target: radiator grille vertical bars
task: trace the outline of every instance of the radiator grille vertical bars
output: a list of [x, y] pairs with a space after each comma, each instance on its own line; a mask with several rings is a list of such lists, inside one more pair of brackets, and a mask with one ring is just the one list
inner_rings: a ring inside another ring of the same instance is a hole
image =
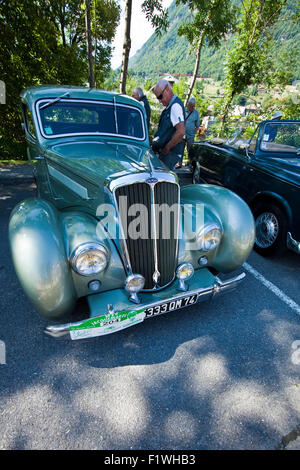
[[[132, 272], [142, 274], [145, 278], [145, 289], [153, 289], [158, 287], [162, 287], [172, 281], [176, 267], [178, 226], [178, 193], [179, 189], [177, 184], [166, 182], [159, 182], [153, 185], [144, 182], [118, 187], [115, 192], [119, 211], [120, 219], [124, 232], [126, 245]], [[155, 270], [155, 262], [157, 256], [157, 265], [160, 276], [158, 285], [156, 287], [153, 277]], [[140, 233], [140, 237], [136, 237], [132, 238], [130, 228], [131, 222]], [[136, 204], [143, 204], [147, 209], [146, 216], [138, 211]], [[155, 217], [156, 233], [156, 244], [154, 239], [153, 224], [153, 217]], [[139, 226], [137, 226], [133, 220], [139, 218]], [[150, 201], [155, 201], [155, 208]], [[126, 200], [126, 206], [121, 203]]]

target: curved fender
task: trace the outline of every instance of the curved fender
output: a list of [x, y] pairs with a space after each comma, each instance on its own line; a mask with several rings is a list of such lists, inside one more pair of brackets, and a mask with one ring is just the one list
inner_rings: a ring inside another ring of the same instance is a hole
[[33, 198], [19, 203], [12, 212], [9, 224], [9, 238], [13, 261], [17, 275], [22, 286], [31, 303], [40, 314], [48, 318], [58, 318], [74, 309], [76, 297], [69, 265], [66, 255], [60, 221], [58, 213], [52, 204], [44, 200]]
[[220, 272], [229, 272], [240, 267], [249, 255], [253, 247], [255, 236], [255, 225], [252, 213], [248, 205], [237, 195], [228, 189], [219, 186], [203, 184], [200, 185], [190, 185], [182, 188], [181, 193], [181, 203], [198, 204], [204, 203], [206, 208], [212, 212], [218, 218], [223, 229], [223, 235], [221, 243], [216, 253], [211, 265]]

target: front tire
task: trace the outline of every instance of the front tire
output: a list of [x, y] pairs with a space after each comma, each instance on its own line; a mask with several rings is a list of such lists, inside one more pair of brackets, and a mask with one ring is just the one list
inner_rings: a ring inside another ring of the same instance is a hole
[[270, 203], [259, 203], [256, 207], [255, 205], [253, 212], [255, 220], [256, 231], [256, 235], [254, 248], [256, 252], [266, 257], [276, 255], [281, 255], [286, 250], [287, 228], [287, 220], [285, 214], [282, 209], [275, 205]]

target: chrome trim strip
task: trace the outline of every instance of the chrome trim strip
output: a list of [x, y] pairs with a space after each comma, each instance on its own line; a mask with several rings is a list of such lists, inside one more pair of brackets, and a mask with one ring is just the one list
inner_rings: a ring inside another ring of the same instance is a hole
[[[69, 261], [72, 268], [77, 274], [88, 277], [90, 276], [97, 275], [105, 269], [109, 261], [110, 255], [110, 254], [107, 248], [102, 244], [95, 242], [87, 242], [81, 244], [76, 247], [70, 255], [69, 257]], [[102, 268], [99, 272], [92, 274], [85, 274], [79, 271], [77, 268], [76, 264], [78, 256], [83, 253], [92, 250], [97, 250], [105, 254], [106, 260], [106, 264], [103, 269]]]
[[47, 165], [50, 176], [51, 176], [55, 179], [61, 183], [66, 186], [72, 191], [78, 195], [83, 199], [88, 200], [89, 198], [87, 189], [83, 186], [73, 180], [55, 168], [48, 164], [49, 165]]
[[288, 232], [287, 235], [287, 248], [297, 253], [298, 254], [300, 254], [300, 242], [299, 242], [294, 239], [293, 238], [291, 232]]
[[[157, 237], [157, 224], [155, 210], [154, 211], [155, 205], [155, 196], [154, 192], [155, 186], [156, 185], [158, 181], [149, 183], [145, 182], [150, 186], [151, 190], [151, 237], [154, 236], [154, 267], [155, 269], [153, 275], [152, 273], [152, 278], [155, 284], [154, 290], [155, 289], [160, 286], [159, 285], [160, 277], [160, 273], [158, 269], [158, 258]], [[152, 234], [152, 230], [153, 228], [153, 232]]]
[[132, 270], [131, 264], [126, 241], [124, 233], [123, 226], [120, 215], [119, 208], [116, 197], [115, 190], [113, 193], [114, 206], [115, 205], [118, 221], [118, 226], [121, 231], [121, 235], [119, 238], [119, 240], [121, 248], [121, 252], [122, 260], [126, 271], [127, 277], [128, 275], [137, 274], [141, 274], [139, 273], [133, 273]]
[[115, 96], [113, 97], [114, 111], [115, 122], [116, 128], [116, 132], [118, 135], [118, 124], [117, 115], [116, 102], [116, 98]]
[[169, 170], [163, 170], [157, 171], [154, 173], [146, 172], [128, 175], [130, 174], [126, 173], [126, 175], [119, 177], [114, 180], [107, 180], [104, 184], [107, 186], [111, 193], [115, 191], [119, 186], [125, 186], [137, 183], [138, 182], [146, 182], [147, 178], [154, 177], [160, 182], [170, 182], [176, 184], [180, 187], [177, 181], [176, 175], [169, 172]]
[[[147, 304], [135, 306], [131, 303], [125, 309], [137, 310], [150, 308], [174, 300], [178, 300], [187, 296], [188, 295], [198, 295], [197, 303], [207, 300], [212, 299], [217, 295], [225, 293], [235, 289], [240, 282], [244, 279], [246, 275], [244, 272], [234, 277], [225, 281], [221, 281], [218, 277], [215, 278], [216, 282], [211, 286], [203, 288], [203, 287], [182, 293], [177, 294], [158, 302], [154, 302]], [[77, 322], [57, 325], [51, 325], [45, 328], [44, 332], [52, 337], [57, 338], [68, 334], [70, 326], [77, 326], [85, 322], [86, 320]], [[106, 314], [107, 312], [103, 313], [99, 313], [99, 316]], [[164, 314], [164, 312], [162, 312], [156, 316]], [[151, 318], [150, 315], [149, 317], [145, 317], [145, 319]]]
[[[147, 135], [145, 131], [145, 124], [142, 112], [138, 107], [132, 106], [117, 102], [117, 106], [136, 110], [140, 113], [142, 123], [143, 131], [143, 137], [140, 138], [126, 135], [122, 135], [117, 133], [97, 133], [93, 132], [83, 133], [69, 133], [65, 134], [45, 135], [40, 115], [40, 109], [39, 104], [44, 102], [48, 103], [50, 99], [43, 99], [45, 98], [35, 101], [35, 109], [38, 122], [39, 126], [39, 130], [43, 138], [48, 139], [54, 139], [63, 137], [78, 136], [88, 136], [92, 135], [95, 136], [99, 136], [104, 135], [114, 137], [120, 137], [140, 142], [145, 141]], [[91, 104], [104, 104], [110, 106], [114, 106], [114, 103], [110, 101], [97, 100], [75, 99], [69, 99], [65, 100], [63, 99], [59, 101], [68, 103], [75, 102]]]

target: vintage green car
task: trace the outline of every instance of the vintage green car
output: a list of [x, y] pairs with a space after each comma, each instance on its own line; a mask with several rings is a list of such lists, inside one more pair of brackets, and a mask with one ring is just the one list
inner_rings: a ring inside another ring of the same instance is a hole
[[[28, 159], [33, 162], [37, 185], [37, 196], [21, 202], [12, 211], [9, 226], [9, 237], [14, 266], [23, 289], [36, 310], [50, 321], [45, 331], [53, 337], [68, 335], [73, 339], [93, 337], [119, 331], [151, 317], [191, 305], [235, 288], [244, 277], [243, 273], [222, 281], [217, 275], [239, 269], [252, 250], [255, 234], [253, 217], [246, 203], [230, 190], [211, 185], [191, 185], [180, 187], [177, 175], [169, 171], [150, 149], [144, 108], [139, 102], [127, 96], [94, 89], [75, 87], [38, 86], [25, 89], [21, 95], [25, 131], [28, 144]], [[81, 321], [63, 322], [63, 317], [73, 313], [78, 299], [86, 296], [89, 311]]]

